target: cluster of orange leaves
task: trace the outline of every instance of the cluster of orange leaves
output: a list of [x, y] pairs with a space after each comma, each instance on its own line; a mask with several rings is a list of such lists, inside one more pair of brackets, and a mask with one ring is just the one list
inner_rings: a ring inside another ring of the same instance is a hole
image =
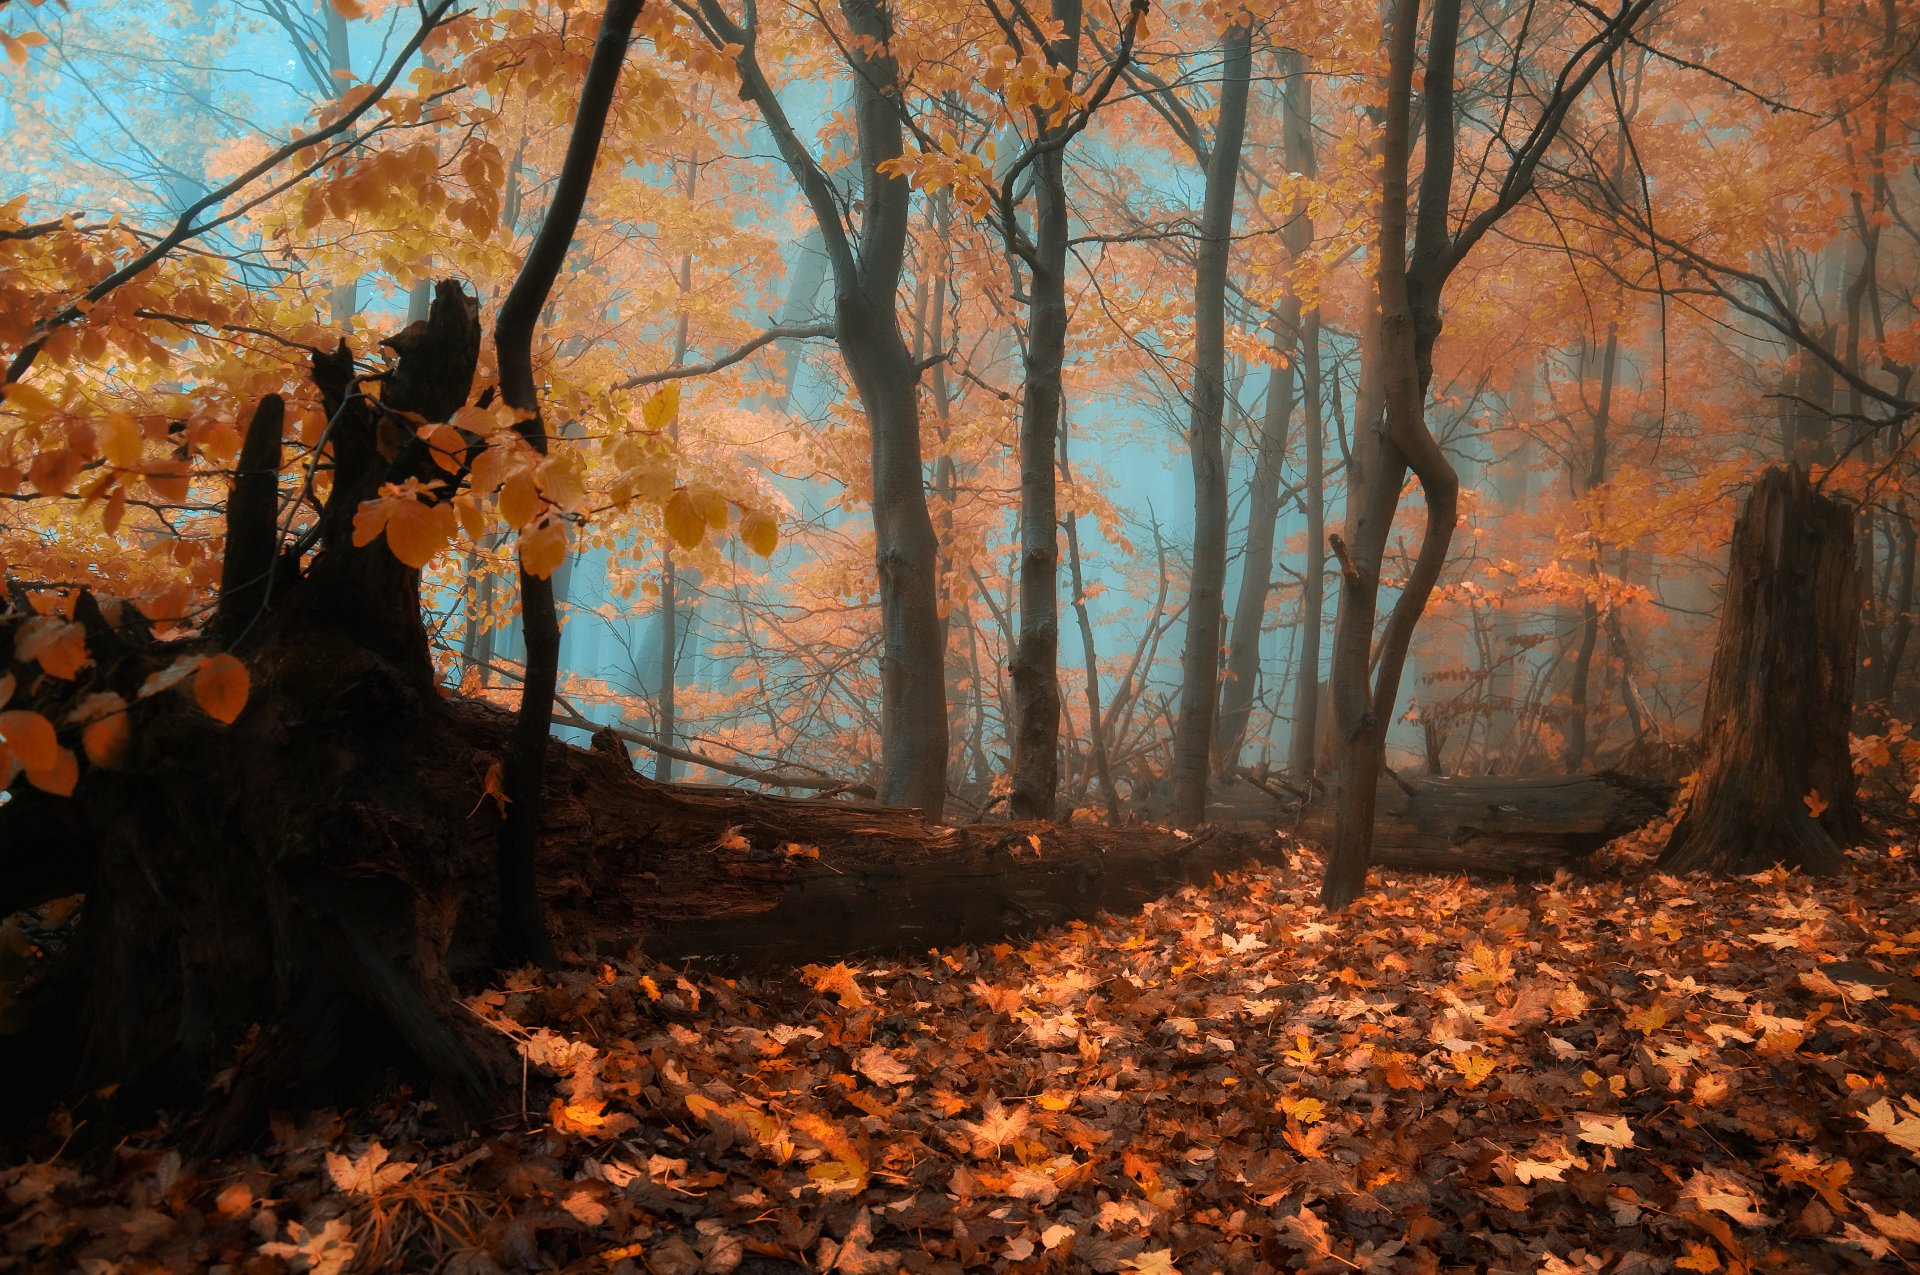
[[1314, 906], [1312, 855], [1194, 887], [1130, 915], [1048, 931], [1023, 944], [960, 949], [903, 962], [820, 965], [731, 979], [634, 960], [507, 982], [470, 1003], [551, 1085], [514, 1128], [450, 1142], [422, 1134], [418, 1103], [278, 1124], [272, 1150], [223, 1163], [185, 1163], [161, 1133], [123, 1145], [111, 1170], [89, 1175], [56, 1157], [0, 1173], [11, 1210], [3, 1251], [40, 1268], [146, 1272], [225, 1263], [244, 1271], [402, 1269], [730, 1272], [755, 1255], [827, 1271], [1433, 1271], [1448, 1267], [1553, 1272], [1862, 1270], [1920, 1255], [1920, 1004], [1907, 972], [1920, 954], [1920, 894], [1911, 853], [1863, 851], [1848, 878], [1819, 882], [1777, 871], [1727, 883], [1653, 875], [1630, 846], [1595, 877], [1516, 886], [1388, 875], [1360, 906], [1330, 917]]
[[[72, 591], [49, 591], [30, 595], [39, 612], [23, 620], [13, 632], [12, 666], [0, 665], [0, 790], [9, 786], [23, 774], [35, 788], [61, 796], [71, 796], [79, 780], [81, 755], [92, 767], [115, 769], [123, 762], [131, 737], [128, 700], [117, 692], [99, 691], [77, 697], [59, 722], [32, 708], [20, 707], [48, 678], [56, 683], [75, 680], [90, 663], [84, 626], [72, 617], [78, 594]], [[200, 710], [221, 723], [231, 724], [244, 708], [250, 696], [250, 674], [235, 656], [221, 652], [184, 655], [146, 677], [135, 695], [140, 701], [175, 688], [189, 692]], [[79, 751], [60, 742], [61, 726], [78, 739]], [[100, 603], [108, 618], [125, 603], [107, 598]]]

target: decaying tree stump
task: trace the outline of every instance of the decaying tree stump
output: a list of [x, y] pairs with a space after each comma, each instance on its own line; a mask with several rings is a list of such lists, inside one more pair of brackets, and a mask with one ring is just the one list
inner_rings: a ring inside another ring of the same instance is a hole
[[[497, 903], [488, 889], [498, 812], [476, 810], [471, 776], [444, 770], [459, 731], [435, 682], [419, 600], [419, 577], [381, 543], [353, 545], [353, 513], [385, 483], [447, 477], [415, 433], [420, 420], [443, 419], [469, 399], [478, 351], [477, 306], [456, 283], [441, 283], [426, 327], [389, 372], [377, 402], [345, 347], [315, 359], [313, 375], [327, 419], [327, 481], [281, 484], [281, 432], [287, 415], [278, 396], [265, 398], [248, 431], [228, 508], [228, 547], [220, 605], [206, 636], [156, 642], [125, 606], [112, 624], [90, 596], [79, 603], [92, 661], [73, 678], [25, 680], [27, 706], [58, 723], [82, 695], [111, 690], [130, 702], [130, 747], [114, 768], [88, 767], [70, 800], [17, 788], [0, 815], [0, 915], [67, 891], [87, 896], [70, 943], [28, 1002], [28, 1026], [0, 1044], [6, 1104], [19, 1113], [54, 1098], [110, 1088], [131, 1107], [205, 1102], [217, 1076], [225, 1110], [207, 1128], [216, 1142], [251, 1126], [269, 1100], [400, 1061], [460, 1113], [482, 1112], [511, 1059], [459, 1006], [453, 967], [484, 952]], [[225, 727], [176, 692], [139, 698], [150, 675], [210, 647], [242, 656], [253, 681], [246, 709]], [[318, 500], [308, 534], [288, 542], [280, 503], [288, 489]], [[11, 661], [19, 611], [0, 617], [0, 667]]]
[[1849, 737], [1861, 603], [1852, 509], [1812, 487], [1804, 468], [1770, 468], [1756, 483], [1734, 528], [1725, 599], [1705, 704], [1702, 766], [1689, 808], [1672, 833], [1659, 865], [1670, 871], [1705, 869], [1734, 873], [1761, 871], [1777, 862], [1813, 872], [1832, 872], [1844, 865], [1843, 847], [1866, 837], [1855, 799]]

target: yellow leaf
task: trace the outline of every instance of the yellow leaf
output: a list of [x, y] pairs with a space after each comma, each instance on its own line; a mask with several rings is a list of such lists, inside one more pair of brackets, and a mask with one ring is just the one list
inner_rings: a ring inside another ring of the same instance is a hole
[[1624, 1117], [1606, 1117], [1581, 1113], [1577, 1118], [1580, 1125], [1578, 1137], [1581, 1141], [1603, 1146], [1622, 1148], [1634, 1146], [1634, 1133]]
[[0, 739], [28, 771], [43, 770], [55, 765], [59, 750], [53, 724], [40, 713], [24, 710], [0, 711]]
[[664, 430], [677, 419], [680, 399], [680, 388], [677, 382], [669, 382], [649, 398], [643, 408], [643, 423], [648, 430], [657, 432]]
[[701, 490], [696, 497], [703, 516], [708, 526], [716, 530], [725, 530], [730, 520], [729, 502], [722, 496], [709, 490]]
[[739, 527], [739, 537], [749, 550], [762, 557], [770, 557], [779, 543], [779, 534], [776, 520], [768, 512], [753, 510], [744, 514]]
[[207, 658], [200, 666], [193, 679], [193, 694], [196, 704], [212, 718], [228, 725], [235, 720], [247, 703], [250, 687], [250, 677], [244, 665], [231, 654], [219, 653]]
[[539, 578], [549, 578], [565, 561], [568, 549], [566, 525], [562, 519], [549, 516], [532, 529], [522, 532], [520, 547], [521, 562], [529, 573]]
[[99, 434], [102, 455], [110, 465], [121, 468], [129, 468], [140, 464], [144, 450], [144, 439], [138, 423], [129, 415], [120, 411], [109, 414], [101, 426]]
[[706, 534], [707, 521], [699, 505], [686, 487], [675, 491], [663, 510], [665, 526], [673, 542], [681, 548], [692, 548], [700, 544]]

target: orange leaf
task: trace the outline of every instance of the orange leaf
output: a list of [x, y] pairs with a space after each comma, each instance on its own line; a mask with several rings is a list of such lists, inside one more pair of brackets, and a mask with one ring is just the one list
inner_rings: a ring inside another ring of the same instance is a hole
[[417, 498], [394, 501], [385, 526], [387, 544], [396, 557], [406, 565], [417, 570], [423, 568], [448, 545], [457, 527], [455, 511], [447, 504], [427, 504]]
[[65, 494], [86, 461], [81, 454], [70, 447], [42, 453], [34, 458], [29, 468], [29, 480], [40, 494], [50, 496]]
[[518, 529], [526, 526], [539, 513], [539, 492], [532, 473], [522, 471], [509, 476], [501, 486], [498, 503], [501, 518], [511, 528]]
[[47, 673], [63, 679], [71, 679], [87, 661], [84, 627], [53, 615], [40, 615], [25, 621], [16, 633], [14, 652], [16, 660], [36, 660]]
[[123, 760], [130, 740], [130, 725], [125, 712], [116, 712], [85, 725], [82, 734], [82, 747], [91, 765], [108, 769], [117, 768]]
[[26, 767], [26, 774], [29, 782], [39, 789], [52, 795], [66, 797], [73, 793], [78, 777], [78, 759], [70, 749], [56, 748], [52, 764], [42, 768]]
[[561, 518], [548, 517], [531, 530], [522, 533], [520, 548], [521, 560], [528, 572], [539, 578], [548, 578], [564, 563], [568, 548], [566, 525]]
[[1819, 820], [1831, 803], [1823, 797], [1817, 787], [1803, 796], [1802, 800], [1807, 807], [1812, 818]]
[[244, 665], [230, 654], [220, 653], [207, 658], [201, 665], [193, 680], [193, 693], [195, 701], [202, 710], [219, 722], [230, 724], [237, 718], [249, 698], [250, 678]]
[[59, 749], [53, 725], [41, 714], [26, 710], [0, 711], [0, 740], [4, 740], [8, 749], [28, 771], [44, 770], [55, 765]]

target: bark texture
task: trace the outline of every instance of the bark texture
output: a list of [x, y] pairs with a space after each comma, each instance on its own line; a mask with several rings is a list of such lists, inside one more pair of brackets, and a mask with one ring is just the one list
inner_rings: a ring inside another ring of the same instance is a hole
[[1222, 77], [1218, 118], [1206, 168], [1206, 184], [1199, 239], [1196, 248], [1194, 381], [1188, 439], [1195, 503], [1193, 558], [1182, 663], [1181, 701], [1174, 737], [1173, 802], [1175, 819], [1191, 827], [1204, 819], [1217, 704], [1228, 520], [1226, 475], [1221, 435], [1225, 400], [1225, 321], [1226, 287], [1251, 71], [1251, 26], [1243, 23], [1230, 28], [1222, 42]]
[[1804, 468], [1771, 468], [1756, 482], [1733, 532], [1727, 587], [1703, 717], [1704, 757], [1694, 795], [1659, 860], [1663, 869], [1750, 873], [1781, 863], [1812, 872], [1833, 872], [1844, 866], [1843, 848], [1866, 837], [1856, 802], [1849, 741], [1862, 591], [1854, 542], [1855, 512], [1812, 487]]

